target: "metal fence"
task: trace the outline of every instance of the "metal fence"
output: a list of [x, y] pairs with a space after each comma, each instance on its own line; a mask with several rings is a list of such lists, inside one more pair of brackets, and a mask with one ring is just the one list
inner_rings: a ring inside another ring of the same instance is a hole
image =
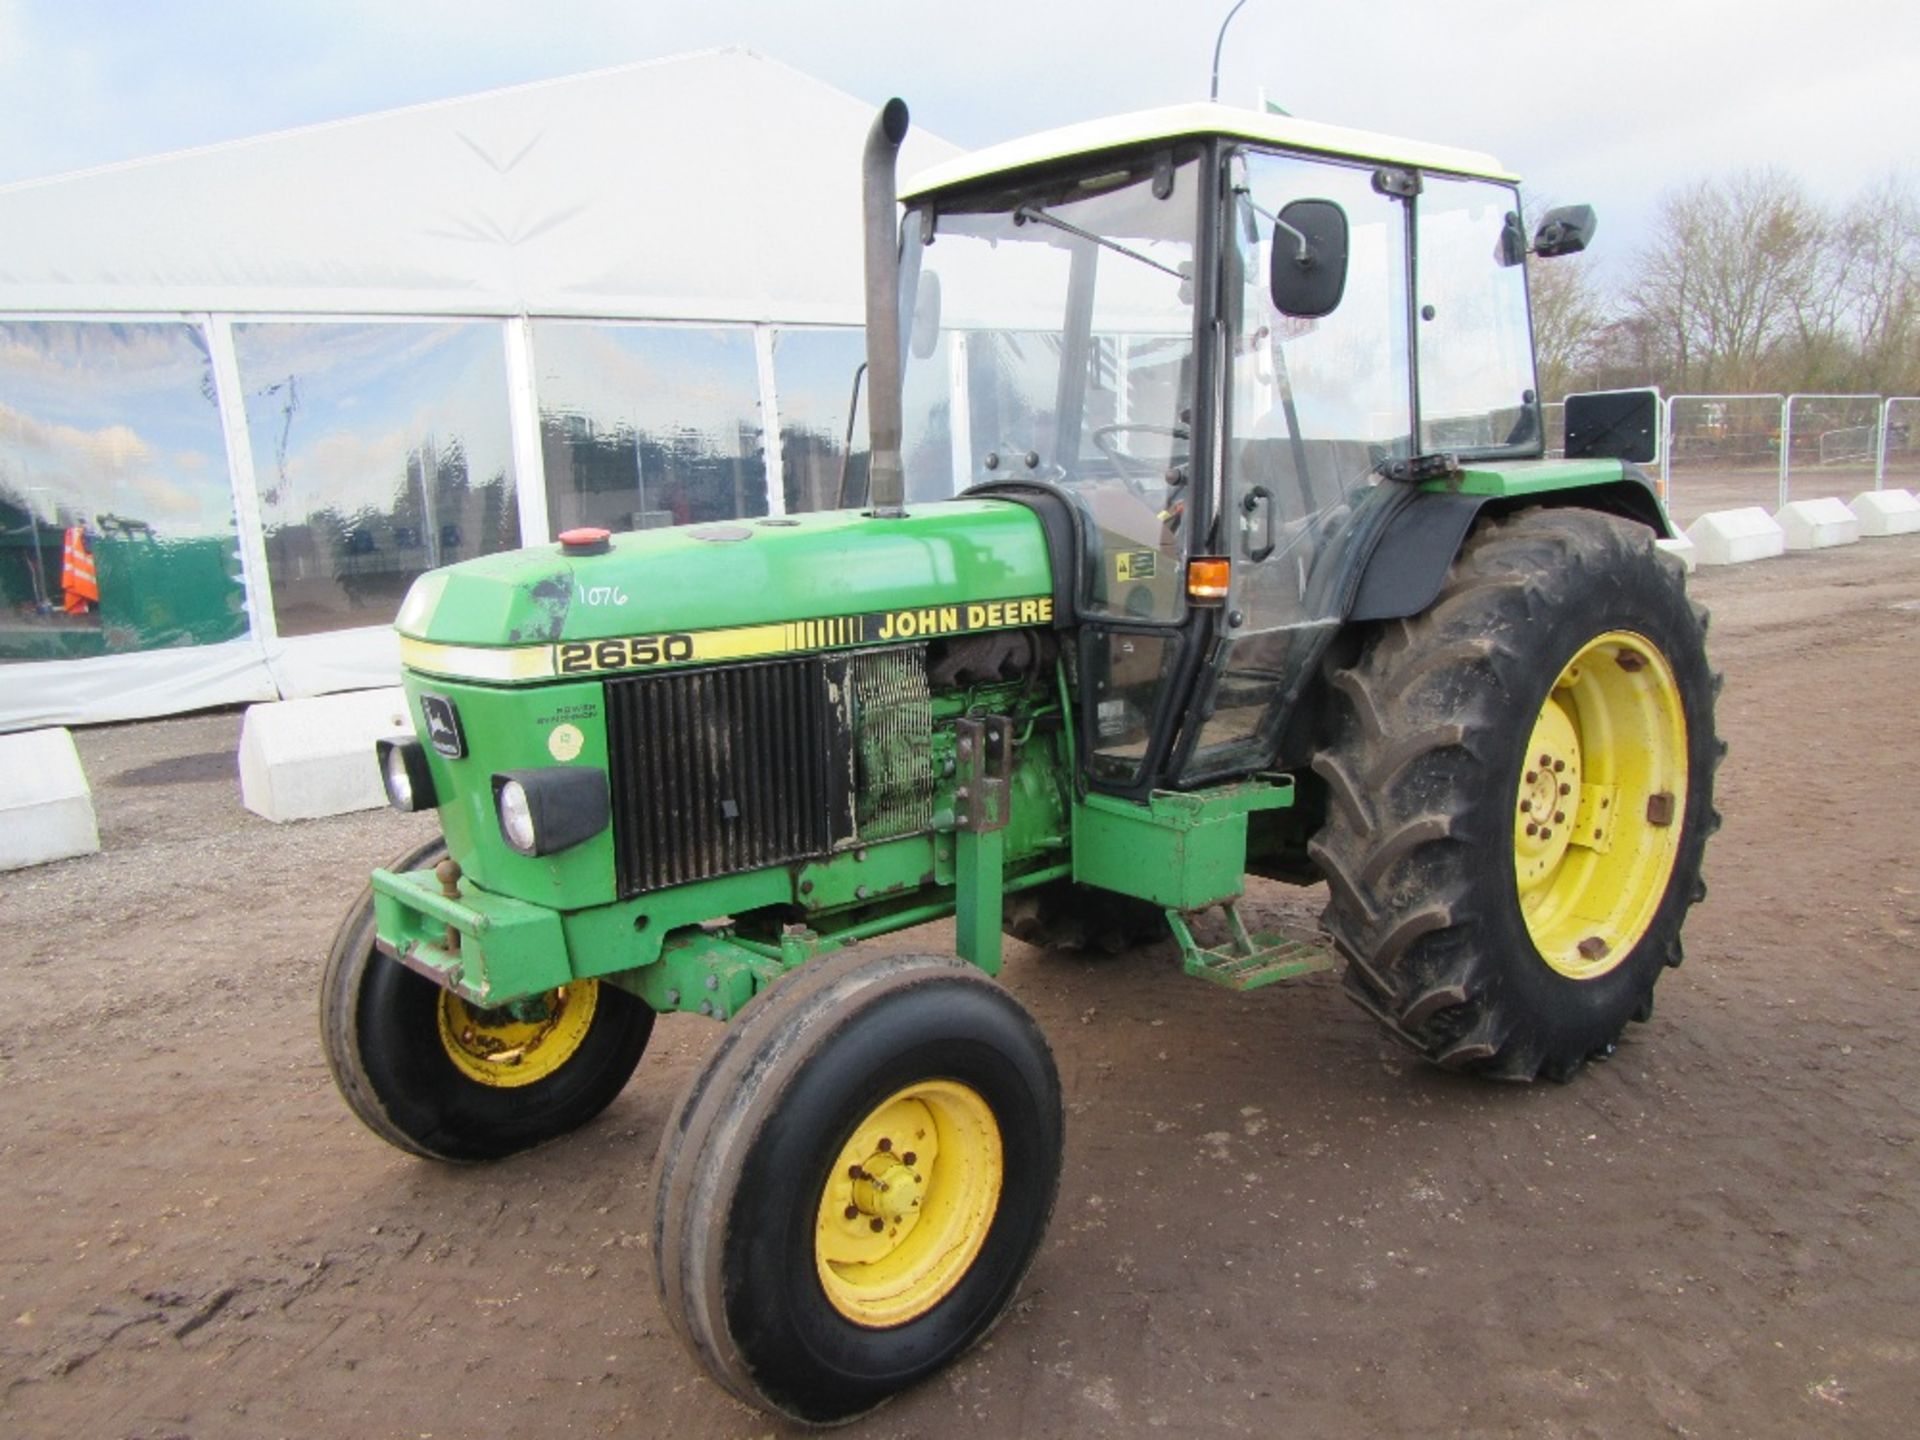
[[[1920, 485], [1920, 396], [1758, 393], [1673, 395], [1665, 398], [1658, 486], [1676, 522], [1684, 526], [1705, 511], [1757, 505], [1776, 509], [1797, 496], [1848, 495], [1864, 489]], [[1549, 445], [1558, 432], [1550, 428]]]

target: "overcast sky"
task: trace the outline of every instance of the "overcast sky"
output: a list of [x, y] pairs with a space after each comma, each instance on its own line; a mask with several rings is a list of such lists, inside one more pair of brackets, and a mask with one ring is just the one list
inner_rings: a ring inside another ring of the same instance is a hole
[[[1174, 0], [972, 0], [941, 5], [899, 0], [682, 0], [253, 0], [0, 0], [0, 184], [719, 44], [749, 45], [875, 104], [896, 93], [910, 101], [916, 123], [969, 148], [1098, 114], [1205, 97], [1215, 31], [1232, 0], [1186, 5]], [[1542, 196], [1595, 203], [1602, 219], [1596, 248], [1610, 272], [1626, 263], [1661, 191], [1721, 169], [1773, 164], [1799, 175], [1822, 200], [1840, 201], [1895, 169], [1920, 177], [1920, 4], [1866, 0], [1590, 0], [1549, 5], [1519, 0], [1250, 0], [1231, 25], [1220, 75], [1223, 100], [1253, 105], [1263, 92], [1298, 115], [1492, 151]]]

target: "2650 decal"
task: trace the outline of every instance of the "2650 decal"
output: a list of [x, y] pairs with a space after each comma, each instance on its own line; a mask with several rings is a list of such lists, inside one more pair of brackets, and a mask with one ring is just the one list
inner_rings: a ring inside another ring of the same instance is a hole
[[581, 642], [561, 643], [555, 647], [557, 672], [564, 675], [591, 673], [604, 670], [616, 670], [686, 662], [695, 658], [695, 640], [691, 634], [671, 633]]

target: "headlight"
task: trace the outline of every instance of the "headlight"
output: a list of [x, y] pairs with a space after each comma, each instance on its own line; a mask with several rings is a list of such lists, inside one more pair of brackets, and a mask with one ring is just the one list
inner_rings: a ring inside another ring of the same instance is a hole
[[416, 740], [382, 740], [375, 743], [384, 788], [390, 805], [395, 809], [408, 812], [434, 808], [437, 802], [424, 750]]
[[497, 797], [500, 824], [503, 836], [511, 847], [523, 854], [532, 855], [536, 853], [536, 836], [530, 802], [524, 786], [519, 780], [508, 780], [501, 785]]
[[552, 854], [587, 840], [607, 827], [611, 813], [606, 772], [593, 768], [562, 767], [496, 773], [491, 777], [502, 838], [519, 854], [535, 856]]

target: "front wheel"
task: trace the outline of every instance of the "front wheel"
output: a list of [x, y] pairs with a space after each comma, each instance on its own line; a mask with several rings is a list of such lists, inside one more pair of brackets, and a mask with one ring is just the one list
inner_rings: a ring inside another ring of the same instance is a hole
[[806, 1423], [850, 1419], [950, 1362], [985, 1334], [1009, 1304], [1042, 1239], [1057, 1190], [1063, 1120], [1057, 1072], [1040, 1031], [1015, 1000], [971, 967], [951, 958], [844, 956], [811, 962], [749, 1006], [690, 1087], [667, 1133], [656, 1169], [655, 1256], [662, 1306], [686, 1345], [722, 1386], [744, 1401]]
[[1395, 1034], [1441, 1066], [1508, 1079], [1568, 1078], [1589, 1058], [1609, 1052], [1628, 1020], [1649, 1018], [1655, 981], [1681, 958], [1681, 924], [1705, 891], [1699, 875], [1706, 840], [1719, 821], [1712, 804], [1713, 775], [1723, 749], [1714, 732], [1717, 681], [1705, 654], [1706, 612], [1687, 600], [1682, 569], [1640, 525], [1594, 511], [1535, 510], [1485, 524], [1470, 538], [1429, 612], [1377, 628], [1350, 662], [1330, 670], [1330, 741], [1313, 763], [1329, 790], [1329, 818], [1310, 851], [1330, 886], [1326, 923], [1347, 958], [1346, 990]]
[[[577, 981], [511, 1007], [476, 1008], [376, 949], [371, 889], [363, 890], [343, 920], [331, 948], [321, 984], [320, 1031], [330, 1071], [349, 1108], [375, 1133], [402, 1150], [427, 1158], [467, 1161], [498, 1159], [571, 1131], [603, 1111], [630, 1078], [649, 1041], [655, 1012], [635, 996], [597, 980]], [[446, 855], [444, 841], [434, 840], [393, 863], [397, 873], [430, 867]]]

